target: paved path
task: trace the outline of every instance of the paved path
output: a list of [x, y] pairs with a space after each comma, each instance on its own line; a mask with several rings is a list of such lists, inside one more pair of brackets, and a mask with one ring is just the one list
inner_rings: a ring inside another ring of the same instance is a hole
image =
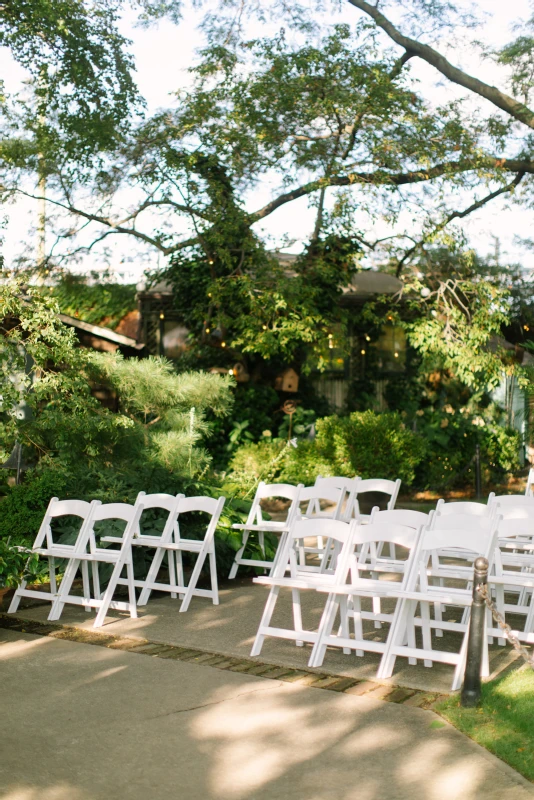
[[0, 697], [3, 725], [0, 765], [0, 799], [5, 800], [148, 800], [327, 800], [526, 800], [534, 797], [534, 788], [500, 761], [447, 725], [435, 726], [439, 719], [431, 712], [362, 697], [340, 694], [179, 662], [0, 629]]
[[[232, 657], [249, 657], [268, 591], [265, 587], [253, 584], [248, 578], [227, 583], [220, 591], [220, 605], [216, 606], [204, 598], [194, 598], [186, 614], [179, 613], [179, 602], [166, 595], [154, 594], [147, 605], [138, 609], [139, 617], [131, 620], [127, 613], [110, 611], [104, 626], [98, 629], [101, 633], [137, 638], [220, 653]], [[431, 668], [425, 668], [421, 662], [413, 666], [408, 664], [407, 659], [398, 658], [390, 684], [441, 693], [449, 693], [453, 674], [453, 666], [437, 663]], [[359, 679], [374, 680], [380, 659], [377, 654], [367, 653], [362, 657], [344, 655], [341, 649], [331, 648], [327, 652], [322, 670], [332, 674]], [[267, 637], [259, 661], [306, 670], [311, 647], [296, 647], [292, 641]], [[325, 596], [315, 592], [302, 592], [304, 626], [316, 631], [324, 606]], [[86, 613], [80, 606], [66, 605], [59, 623], [92, 630], [95, 615]], [[272, 622], [273, 626], [292, 627], [292, 608], [290, 591], [282, 592]], [[511, 647], [500, 647], [496, 644], [490, 648], [490, 668], [495, 675], [515, 657]], [[19, 616], [44, 623], [50, 611], [50, 603], [30, 609], [21, 608]], [[461, 644], [456, 634], [446, 634], [439, 645], [443, 649], [458, 649]], [[367, 637], [384, 639], [388, 627], [377, 630], [366, 622]]]

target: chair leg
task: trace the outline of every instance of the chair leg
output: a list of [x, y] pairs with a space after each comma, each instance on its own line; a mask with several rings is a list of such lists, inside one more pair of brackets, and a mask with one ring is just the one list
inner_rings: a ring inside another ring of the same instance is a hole
[[[174, 559], [174, 555], [172, 551], [167, 551], [167, 555], [169, 574], [170, 581], [171, 585], [176, 585], [176, 564]], [[171, 598], [176, 600], [177, 596], [177, 592], [171, 592]]]
[[[432, 645], [430, 621], [430, 612], [429, 603], [425, 602], [420, 602], [421, 610], [422, 632], [423, 649], [430, 651], [432, 650]], [[424, 659], [424, 667], [433, 667], [433, 662], [428, 659]]]
[[244, 531], [242, 537], [242, 546], [237, 552], [234, 559], [229, 575], [229, 579], [233, 579], [236, 577], [237, 571], [247, 543], [250, 533], [249, 531]]
[[81, 566], [82, 577], [83, 585], [83, 592], [84, 600], [88, 601], [84, 608], [87, 613], [91, 613], [91, 606], [89, 601], [91, 600], [91, 594], [89, 576], [89, 570], [87, 561], [82, 561]]
[[15, 613], [17, 610], [19, 605], [22, 598], [22, 592], [25, 588], [27, 584], [27, 580], [23, 580], [17, 588], [9, 606], [7, 614]]
[[93, 561], [91, 565], [92, 570], [93, 586], [94, 596], [97, 600], [101, 598], [101, 592], [99, 572], [99, 565], [97, 561]]
[[[176, 567], [177, 577], [177, 585], [181, 586], [185, 586], [185, 581], [183, 565], [183, 559], [182, 552], [183, 551], [179, 550], [175, 552]], [[186, 594], [180, 592], [179, 597], [182, 601], [185, 595]]]
[[152, 590], [151, 585], [155, 582], [165, 554], [165, 550], [161, 547], [157, 547], [156, 552], [153, 558], [143, 587], [139, 598], [138, 605], [143, 606], [147, 604]]
[[58, 591], [52, 605], [51, 611], [48, 616], [48, 621], [53, 621], [60, 618], [66, 599], [68, 596], [80, 564], [80, 559], [73, 558], [70, 559], [66, 569]]
[[49, 557], [49, 568], [50, 588], [51, 594], [56, 595], [57, 593], [57, 583], [55, 569], [55, 557]]
[[207, 554], [205, 550], [202, 550], [199, 554], [192, 573], [181, 605], [179, 609], [180, 613], [187, 611], [195, 589]]
[[213, 546], [209, 554], [210, 573], [213, 604], [215, 605], [219, 605], [218, 584], [217, 570], [216, 559], [216, 554]]
[[[295, 632], [303, 631], [302, 623], [301, 602], [300, 591], [297, 589], [292, 589], [292, 609], [293, 613], [294, 625]], [[297, 640], [296, 645], [300, 647], [304, 646], [304, 640]]]
[[[363, 627], [361, 613], [361, 598], [357, 596], [352, 597], [353, 607], [353, 621], [355, 634], [355, 638], [361, 640], [363, 639]], [[360, 650], [356, 650], [356, 655], [359, 657], [363, 657], [364, 651]]]
[[133, 561], [129, 560], [126, 564], [127, 576], [128, 583], [129, 603], [130, 608], [129, 609], [131, 618], [137, 618], [137, 611], [136, 594], [135, 590]]
[[308, 664], [311, 667], [320, 667], [323, 663], [327, 647], [326, 640], [331, 634], [336, 618], [339, 605], [339, 600], [336, 596], [328, 595], [327, 599], [319, 627], [317, 638], [312, 650]]
[[280, 591], [280, 587], [274, 586], [271, 589], [268, 597], [266, 603], [255, 640], [251, 652], [251, 656], [258, 656], [261, 652], [265, 636], [262, 632], [269, 625]]
[[[97, 628], [102, 626], [104, 622], [118, 582], [125, 564], [123, 560], [119, 560], [115, 565], [107, 587], [102, 598], [102, 604], [95, 619], [93, 627]], [[131, 591], [133, 587], [133, 570], [132, 573], [128, 572], [128, 587], [130, 598], [130, 609], [132, 604]], [[137, 615], [136, 609], [132, 615], [132, 617]]]

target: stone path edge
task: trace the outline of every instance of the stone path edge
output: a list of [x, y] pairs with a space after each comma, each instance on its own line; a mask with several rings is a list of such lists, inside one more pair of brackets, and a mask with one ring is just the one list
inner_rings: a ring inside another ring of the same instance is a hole
[[442, 693], [430, 692], [375, 682], [364, 679], [354, 679], [328, 673], [289, 668], [273, 663], [225, 655], [215, 652], [145, 640], [117, 636], [55, 623], [43, 623], [17, 616], [0, 613], [0, 628], [80, 643], [110, 648], [154, 657], [199, 664], [204, 666], [288, 682], [307, 687], [373, 698], [397, 704], [431, 710], [448, 696]]

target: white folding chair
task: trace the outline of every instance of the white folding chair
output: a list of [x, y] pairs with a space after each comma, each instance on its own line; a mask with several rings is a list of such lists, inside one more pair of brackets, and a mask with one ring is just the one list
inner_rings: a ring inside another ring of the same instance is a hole
[[[27, 588], [27, 580], [23, 580], [16, 590], [7, 613], [16, 613], [22, 597], [44, 600], [54, 602], [57, 595], [56, 559], [69, 559], [75, 553], [84, 549], [86, 539], [85, 535], [87, 522], [95, 506], [99, 505], [100, 501], [87, 502], [79, 500], [60, 500], [54, 496], [49, 503], [33, 545], [32, 552], [48, 559], [50, 588], [50, 592], [41, 591]], [[74, 544], [62, 544], [55, 541], [52, 527], [53, 521], [66, 516], [78, 517], [80, 521], [80, 527]], [[89, 578], [86, 563], [82, 571], [84, 587], [84, 596], [89, 593]]]
[[[316, 479], [314, 486], [322, 490], [326, 489], [331, 490], [346, 490], [343, 512], [340, 518], [350, 522], [351, 518], [359, 516], [356, 499], [357, 484], [360, 479], [359, 477], [349, 478], [340, 476], [324, 477], [319, 475]], [[318, 512], [317, 502], [315, 502], [313, 508]]]
[[[187, 497], [177, 495], [175, 508], [169, 515], [162, 537], [152, 537], [142, 536], [135, 539], [133, 544], [157, 548], [146, 579], [135, 584], [143, 588], [137, 605], [146, 605], [153, 590], [169, 592], [175, 597], [177, 593], [183, 599], [179, 611], [183, 612], [187, 611], [192, 597], [197, 596], [211, 598], [214, 605], [219, 605], [216, 563], [215, 542], [215, 533], [226, 498], [221, 497], [217, 500], [208, 496]], [[183, 536], [180, 527], [184, 522], [185, 515], [190, 513], [201, 513], [209, 515], [210, 519], [202, 539], [192, 539]], [[157, 583], [157, 577], [165, 554], [167, 554], [170, 568], [175, 556], [180, 556], [175, 568], [178, 574], [178, 584], [173, 570], [169, 570], [170, 583]], [[181, 556], [183, 552], [196, 553], [197, 557], [188, 584], [185, 581]], [[199, 589], [197, 584], [206, 559], [209, 563], [211, 589]]]
[[[299, 492], [304, 488], [302, 483], [297, 486], [286, 484], [267, 484], [262, 481], [258, 486], [247, 520], [244, 524], [237, 523], [232, 526], [235, 530], [242, 530], [242, 544], [235, 556], [229, 575], [229, 579], [235, 578], [240, 565], [260, 567], [270, 570], [275, 562], [266, 560], [265, 539], [265, 533], [268, 532], [281, 535], [277, 551], [279, 552], [285, 541], [285, 535], [293, 522], [297, 518], [299, 509]], [[290, 501], [285, 520], [281, 521], [264, 519], [261, 504], [262, 500], [270, 499], [279, 498]], [[251, 533], [258, 534], [259, 545], [263, 555], [263, 560], [257, 560], [249, 558], [242, 558]]]
[[[143, 508], [142, 502], [135, 505], [121, 503], [111, 503], [93, 506], [85, 528], [83, 545], [71, 555], [62, 581], [48, 619], [58, 620], [66, 603], [99, 609], [93, 627], [101, 627], [109, 609], [129, 611], [131, 618], [137, 617], [137, 613], [131, 544], [138, 527]], [[122, 537], [108, 537], [108, 541], [115, 542], [120, 545], [118, 549], [98, 546], [94, 528], [98, 522], [120, 520], [126, 524]], [[69, 594], [78, 569], [85, 564], [93, 564], [93, 592], [87, 594], [84, 587], [84, 597]], [[114, 601], [113, 597], [123, 570], [126, 568], [129, 602]], [[106, 590], [101, 594], [98, 566], [101, 562], [112, 565], [112, 571]]]
[[[334, 584], [337, 570], [344, 573], [344, 566], [351, 551], [354, 522], [350, 523], [338, 520], [319, 519], [321, 520], [298, 520], [291, 526], [271, 575], [254, 578], [255, 583], [269, 586], [270, 590], [251, 653], [252, 656], [260, 655], [265, 636], [294, 640], [299, 647], [306, 642], [316, 642], [317, 632], [303, 630], [300, 591], [304, 589], [315, 589], [321, 586]], [[302, 565], [297, 555], [304, 541], [319, 536], [339, 544], [335, 563], [323, 564], [320, 571], [307, 571], [306, 565]], [[293, 629], [288, 629], [269, 626], [280, 592], [281, 588], [289, 588], [292, 592]], [[345, 615], [343, 623], [343, 632], [348, 635], [347, 620]]]
[[[534, 643], [534, 509], [524, 508], [515, 508], [507, 519], [501, 520], [498, 527], [498, 547], [495, 554], [494, 573], [489, 577], [489, 582], [494, 591], [497, 608], [505, 618], [509, 614], [525, 617], [523, 630], [514, 629], [513, 632], [519, 640], [528, 643]], [[502, 632], [492, 620], [490, 634], [502, 638]], [[506, 602], [505, 592], [509, 599], [517, 598], [515, 603]]]
[[[391, 563], [376, 556], [369, 561], [368, 553], [377, 553], [381, 543], [395, 543], [409, 552], [413, 549], [420, 535], [422, 524], [413, 527], [388, 521], [372, 522], [365, 525], [354, 523], [352, 548], [360, 548], [359, 553], [354, 552], [344, 565], [344, 574], [340, 570], [336, 574], [334, 586], [319, 587], [319, 591], [329, 593], [319, 628], [318, 635], [309, 662], [310, 667], [322, 666], [327, 647], [341, 647], [345, 653], [355, 650], [357, 656], [363, 656], [365, 652], [385, 653], [387, 643], [364, 637], [363, 620], [371, 620], [377, 623], [392, 622], [396, 612], [384, 614], [375, 602], [389, 595], [392, 586], [391, 573]], [[399, 588], [404, 588], [408, 578], [411, 562], [409, 556], [402, 562], [398, 559], [396, 569], [399, 579]], [[350, 638], [344, 618], [347, 614], [354, 624], [354, 638]], [[362, 611], [362, 598], [372, 599], [373, 611]], [[333, 634], [333, 628], [339, 611], [341, 623], [337, 636]], [[383, 516], [381, 520], [386, 520], [388, 514], [395, 514], [395, 511], [382, 511]], [[420, 515], [426, 519], [428, 515]]]
[[[362, 495], [369, 492], [386, 494], [389, 498], [387, 505], [387, 510], [394, 510], [401, 484], [401, 480], [373, 479], [364, 479], [358, 478], [356, 486], [356, 500], [360, 499]], [[368, 519], [370, 515], [366, 515], [360, 514], [360, 520]]]
[[[379, 679], [389, 678], [393, 671], [397, 656], [407, 657], [411, 664], [417, 663], [417, 659], [422, 659], [426, 667], [431, 667], [435, 661], [456, 666], [451, 689], [456, 690], [461, 684], [465, 663], [469, 620], [464, 617], [460, 622], [438, 618], [431, 619], [430, 608], [455, 607], [469, 612], [472, 601], [472, 568], [467, 575], [465, 564], [459, 565], [455, 563], [456, 554], [461, 551], [471, 558], [481, 555], [487, 558], [491, 566], [496, 548], [498, 518], [463, 515], [435, 516], [433, 520], [434, 527], [424, 529], [414, 552], [412, 566], [404, 589], [392, 588], [389, 596], [399, 598], [398, 611], [390, 630], [385, 651], [377, 675]], [[437, 629], [460, 633], [462, 637], [462, 645], [457, 652], [438, 650], [433, 645], [431, 633]], [[487, 637], [484, 636], [483, 674], [488, 675]], [[481, 524], [463, 528], [466, 519], [472, 521], [477, 518]], [[416, 627], [421, 629], [422, 645], [417, 647], [416, 636]], [[453, 560], [446, 557], [449, 550], [454, 554]], [[420, 606], [420, 616], [416, 617], [416, 608]], [[438, 578], [439, 586], [431, 583]], [[443, 585], [443, 581], [449, 581], [449, 586]]]

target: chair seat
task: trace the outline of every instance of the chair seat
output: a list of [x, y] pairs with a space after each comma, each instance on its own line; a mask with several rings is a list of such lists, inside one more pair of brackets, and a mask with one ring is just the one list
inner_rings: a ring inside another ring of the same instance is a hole
[[440, 591], [429, 591], [425, 592], [409, 591], [404, 591], [400, 590], [387, 592], [387, 596], [392, 597], [397, 597], [401, 599], [408, 599], [426, 602], [434, 602], [446, 604], [453, 604], [457, 605], [470, 606], [472, 602], [472, 595], [470, 591], [466, 591], [444, 590], [443, 587], [436, 587]]
[[250, 525], [238, 523], [233, 523], [232, 529], [255, 532], [268, 532], [272, 531], [277, 532], [282, 532], [288, 530], [288, 525], [286, 521], [281, 522], [273, 521], [266, 521], [260, 524], [254, 524]]
[[[391, 596], [392, 581], [383, 581], [371, 579], [361, 579], [349, 584], [335, 587], [335, 595], [361, 595], [366, 594], [370, 596], [374, 596], [378, 595], [385, 596]], [[332, 591], [327, 588], [318, 587], [318, 591], [323, 592], [327, 592]]]
[[295, 578], [283, 577], [259, 576], [253, 579], [253, 582], [263, 585], [305, 589], [308, 588], [318, 589], [326, 592], [331, 591], [327, 588], [329, 581], [333, 582], [333, 575], [310, 573], [309, 577], [305, 576]]

